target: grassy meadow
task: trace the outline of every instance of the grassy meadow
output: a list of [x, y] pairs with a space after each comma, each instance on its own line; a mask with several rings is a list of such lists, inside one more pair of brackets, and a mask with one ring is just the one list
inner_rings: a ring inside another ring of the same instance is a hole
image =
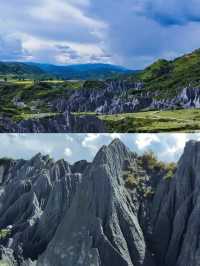
[[152, 111], [133, 113], [122, 114], [110, 115], [104, 115], [99, 117], [106, 123], [107, 127], [110, 132], [123, 132], [121, 133], [128, 132], [130, 133], [135, 132], [175, 132], [192, 132], [200, 130], [200, 109], [184, 109], [180, 110], [160, 111]]

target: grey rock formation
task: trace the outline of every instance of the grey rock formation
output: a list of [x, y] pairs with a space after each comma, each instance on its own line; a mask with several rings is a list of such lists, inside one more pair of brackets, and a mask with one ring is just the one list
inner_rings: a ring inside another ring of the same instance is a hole
[[76, 116], [67, 111], [66, 110], [63, 114], [57, 115], [53, 117], [34, 119], [24, 120], [18, 123], [13, 123], [10, 119], [6, 118], [0, 118], [0, 132], [3, 133], [9, 132], [12, 133], [68, 133], [66, 132], [75, 133], [100, 133], [107, 132], [103, 122], [95, 116], [86, 116], [88, 115], [80, 116]]
[[[91, 265], [102, 265], [106, 266], [115, 265], [125, 265], [129, 266], [138, 265], [154, 265], [152, 258], [146, 246], [143, 233], [137, 218], [137, 213], [133, 211], [134, 207], [131, 204], [131, 199], [123, 184], [122, 173], [122, 167], [125, 160], [134, 161], [134, 157], [120, 141], [116, 140], [107, 147], [103, 147], [96, 156], [90, 169], [85, 172], [84, 180], [80, 188], [75, 195], [74, 200], [70, 208], [67, 212], [54, 237], [44, 254], [39, 259], [38, 266], [45, 265], [75, 265], [82, 265], [86, 266]], [[77, 220], [77, 213], [79, 217]]]
[[90, 163], [85, 160], [80, 160], [82, 161], [79, 161], [75, 163], [71, 166], [71, 169], [72, 173], [82, 173], [83, 175], [84, 171], [85, 171], [90, 167], [91, 163]]
[[81, 174], [71, 174], [71, 166], [63, 160], [55, 162], [47, 156], [43, 156], [39, 154], [29, 161], [24, 161], [20, 160], [16, 161], [12, 161], [12, 163], [5, 173], [4, 180], [1, 186], [0, 193], [0, 228], [8, 228], [11, 226], [10, 234], [2, 240], [6, 247], [13, 250], [19, 265], [25, 262], [20, 259], [22, 258], [35, 260], [39, 254], [44, 251], [47, 245], [53, 236], [65, 212], [69, 207], [76, 190], [81, 181]]
[[160, 99], [159, 91], [151, 91], [145, 90], [143, 83], [130, 83], [126, 81], [112, 81], [108, 82], [105, 82], [104, 87], [97, 89], [93, 89], [83, 88], [73, 93], [69, 99], [60, 98], [55, 100], [51, 103], [53, 110], [57, 110], [63, 112], [69, 109], [75, 112], [95, 112], [101, 114], [109, 114], [124, 113], [135, 112], [143, 110], [161, 110], [165, 109], [188, 108], [200, 108], [200, 88], [193, 87], [189, 85], [181, 90], [178, 91], [174, 97], [168, 97]]
[[[7, 230], [6, 236], [2, 237], [0, 232], [0, 257], [11, 265], [64, 266], [108, 266], [112, 265], [119, 266], [198, 266], [200, 253], [199, 243], [200, 225], [199, 217], [200, 213], [200, 142], [192, 141], [188, 142], [173, 177], [167, 179], [163, 177], [164, 173], [156, 172], [149, 173], [136, 154], [127, 149], [121, 141], [115, 140], [108, 146], [103, 146], [97, 154], [92, 162], [80, 161], [72, 165], [62, 160], [56, 162], [47, 156], [39, 154], [29, 161], [5, 159], [0, 160], [1, 175], [0, 196], [0, 230]], [[125, 177], [128, 170], [135, 179], [134, 183], [127, 187]]]
[[177, 99], [178, 102], [179, 100], [179, 105], [184, 108], [200, 108], [200, 88], [194, 88], [189, 86], [189, 87], [184, 88], [178, 96]]
[[132, 83], [125, 81], [109, 81], [102, 83], [102, 87], [98, 88], [90, 88], [84, 87], [78, 90], [72, 91], [68, 98], [61, 97], [48, 103], [50, 111], [61, 113], [55, 116], [24, 120], [16, 123], [6, 117], [0, 117], [0, 132], [4, 133], [8, 132], [13, 133], [65, 133], [69, 132], [74, 133], [104, 133], [108, 130], [104, 122], [95, 115], [82, 115], [80, 116], [72, 114], [71, 112], [93, 112], [97, 114], [109, 114], [128, 113], [140, 111], [188, 108], [200, 108], [200, 88], [189, 85], [182, 89], [178, 89], [174, 96], [168, 96], [161, 98], [158, 90], [146, 90], [143, 83]]
[[156, 253], [157, 261], [162, 265], [166, 265], [184, 266], [189, 265], [194, 266], [199, 265], [199, 236], [200, 224], [199, 219], [200, 209], [199, 205], [200, 199], [199, 195], [200, 181], [200, 142], [191, 141], [186, 144], [184, 153], [179, 161], [178, 168], [173, 180], [170, 184], [161, 183], [154, 200], [153, 211], [154, 209], [153, 218], [153, 222], [154, 226], [153, 230], [152, 239]]
[[152, 101], [150, 97], [142, 93], [139, 98], [131, 97], [128, 93], [129, 90], [134, 88], [135, 91], [142, 91], [143, 87], [143, 83], [131, 83], [124, 81], [118, 80], [120, 81], [109, 81], [105, 82], [104, 86], [98, 89], [96, 88], [83, 88], [74, 92], [69, 99], [65, 99], [61, 98], [57, 99], [51, 104], [54, 110], [61, 112], [69, 109], [74, 112], [91, 112], [112, 114], [114, 113], [131, 112], [136, 111], [142, 108], [144, 108], [150, 105]]

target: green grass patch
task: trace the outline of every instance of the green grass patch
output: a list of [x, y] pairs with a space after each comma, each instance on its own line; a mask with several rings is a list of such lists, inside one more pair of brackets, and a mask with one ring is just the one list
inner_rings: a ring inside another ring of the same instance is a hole
[[0, 229], [0, 238], [1, 240], [6, 238], [10, 235], [11, 231], [10, 229]]
[[153, 111], [133, 113], [112, 115], [107, 115], [99, 116], [105, 123], [107, 127], [110, 132], [132, 133], [139, 132], [156, 132], [154, 133], [161, 132], [192, 132], [200, 130], [200, 109], [183, 109], [185, 110], [161, 111]]
[[[48, 103], [52, 101], [57, 98], [62, 97], [67, 99], [71, 96], [74, 91], [80, 89], [84, 83], [81, 81], [61, 81], [57, 80], [43, 81], [39, 82], [31, 80], [18, 81], [13, 79], [12, 81], [0, 83], [0, 93], [1, 97], [0, 102], [0, 114], [4, 114], [11, 117], [16, 116], [24, 116], [24, 114], [36, 113], [37, 112], [42, 113], [46, 112], [50, 114], [51, 110]], [[15, 102], [17, 98], [18, 102], [25, 104], [26, 107], [16, 106]]]
[[59, 114], [57, 113], [40, 113], [38, 114], [25, 114], [15, 115], [13, 118], [14, 121], [17, 122], [24, 120], [35, 119], [47, 118], [56, 116], [57, 115]]
[[90, 115], [98, 115], [94, 112], [74, 112], [73, 114], [77, 116]]

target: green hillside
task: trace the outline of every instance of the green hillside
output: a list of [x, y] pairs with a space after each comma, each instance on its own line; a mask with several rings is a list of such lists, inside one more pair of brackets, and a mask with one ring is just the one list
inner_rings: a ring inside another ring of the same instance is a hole
[[143, 81], [147, 90], [160, 90], [164, 96], [171, 95], [173, 96], [179, 88], [184, 88], [182, 87], [190, 85], [196, 86], [200, 81], [200, 48], [191, 53], [178, 58], [172, 61], [168, 61], [163, 59], [160, 59], [148, 67], [143, 71], [135, 75], [129, 75], [129, 79], [134, 80], [138, 80]]
[[64, 65], [63, 66], [44, 64], [35, 64], [37, 63], [33, 64], [37, 66], [47, 73], [50, 74], [69, 80], [69, 79], [78, 80], [104, 80], [108, 78], [117, 77], [118, 75], [134, 73], [134, 71], [127, 69], [123, 67], [109, 64], [95, 63], [84, 64]]
[[39, 67], [33, 65], [29, 65], [24, 63], [12, 62], [0, 62], [0, 75], [23, 75], [27, 74], [28, 75], [40, 75], [44, 74], [44, 70], [43, 72]]

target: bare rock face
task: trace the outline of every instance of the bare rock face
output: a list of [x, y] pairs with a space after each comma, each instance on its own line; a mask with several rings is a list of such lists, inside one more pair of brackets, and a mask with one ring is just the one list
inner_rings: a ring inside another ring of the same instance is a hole
[[17, 262], [20, 266], [24, 261], [29, 259], [36, 260], [38, 255], [45, 250], [47, 245], [53, 236], [61, 220], [63, 215], [70, 205], [76, 190], [81, 181], [81, 174], [71, 174], [71, 166], [63, 160], [55, 162], [47, 156], [43, 156], [39, 154], [29, 161], [23, 161], [21, 160], [13, 161], [6, 173], [0, 191], [0, 227], [9, 232], [9, 235], [2, 240], [8, 249], [13, 249]]
[[69, 133], [67, 132], [74, 133], [100, 133], [107, 132], [103, 122], [95, 116], [86, 115], [80, 116], [72, 115], [68, 110], [62, 114], [53, 117], [34, 119], [24, 120], [18, 123], [14, 123], [9, 119], [3, 119], [5, 118], [0, 119], [0, 132], [4, 133], [8, 132], [13, 133]]
[[[178, 164], [177, 169], [173, 177], [167, 179], [158, 174], [149, 175], [147, 170], [141, 164], [137, 155], [128, 150], [120, 140], [115, 140], [108, 146], [103, 146], [94, 158], [93, 162], [81, 161], [71, 165], [63, 160], [55, 162], [50, 157], [38, 154], [29, 161], [5, 159], [0, 159], [1, 174], [0, 197], [0, 228], [5, 235], [0, 237], [0, 257], [11, 265], [64, 266], [108, 266], [112, 265], [119, 266], [199, 266], [200, 203], [199, 193], [200, 185], [200, 142], [191, 141], [187, 143], [183, 154]], [[129, 168], [136, 179], [128, 188], [124, 177]], [[147, 194], [149, 188], [154, 189], [154, 193]]]
[[67, 111], [69, 107], [73, 112], [95, 112], [101, 114], [111, 114], [124, 113], [135, 112], [143, 110], [162, 110], [166, 109], [187, 108], [200, 108], [200, 88], [189, 85], [188, 86], [177, 91], [176, 95], [173, 97], [167, 97], [160, 99], [159, 91], [155, 91], [145, 90], [144, 84], [141, 82], [130, 83], [122, 80], [114, 81], [105, 82], [104, 86], [99, 89], [93, 88], [94, 89], [83, 88], [73, 93], [69, 99], [65, 99], [63, 98], [54, 100], [52, 104], [54, 110], [61, 112]]
[[172, 182], [168, 184], [161, 183], [154, 200], [153, 210], [156, 210], [153, 216], [154, 226], [152, 238], [156, 252], [157, 261], [162, 265], [166, 265], [184, 266], [189, 265], [194, 266], [199, 265], [199, 257], [200, 251], [198, 243], [199, 243], [200, 222], [198, 217], [200, 213], [200, 209], [199, 205], [200, 199], [199, 195], [200, 183], [200, 142], [191, 141], [186, 144], [184, 153], [179, 162], [177, 171]]
[[178, 100], [180, 101], [180, 105], [184, 108], [200, 108], [200, 88], [194, 88], [189, 86], [189, 87], [184, 88], [180, 94], [179, 93]]
[[60, 98], [53, 101], [52, 105], [54, 110], [61, 112], [67, 111], [69, 107], [72, 112], [94, 112], [102, 114], [111, 114], [127, 112], [133, 112], [147, 107], [151, 105], [152, 101], [152, 97], [142, 92], [137, 96], [139, 97], [132, 96], [128, 93], [129, 89], [134, 89], [136, 93], [144, 88], [143, 83], [139, 82], [133, 83], [128, 82], [124, 80], [120, 80], [114, 81], [115, 80], [104, 82], [104, 85], [100, 89], [94, 88], [83, 88], [73, 93], [69, 99]]
[[[82, 184], [75, 196], [72, 204], [67, 212], [54, 237], [47, 249], [38, 261], [38, 265], [102, 265], [108, 266], [111, 265], [154, 265], [150, 254], [146, 246], [143, 233], [137, 218], [137, 214], [133, 212], [134, 207], [131, 204], [131, 199], [129, 193], [125, 190], [122, 177], [121, 177], [124, 160], [134, 161], [133, 155], [120, 141], [116, 140], [107, 147], [103, 147], [96, 156], [89, 170], [85, 172]], [[79, 218], [77, 220], [77, 213]]]

